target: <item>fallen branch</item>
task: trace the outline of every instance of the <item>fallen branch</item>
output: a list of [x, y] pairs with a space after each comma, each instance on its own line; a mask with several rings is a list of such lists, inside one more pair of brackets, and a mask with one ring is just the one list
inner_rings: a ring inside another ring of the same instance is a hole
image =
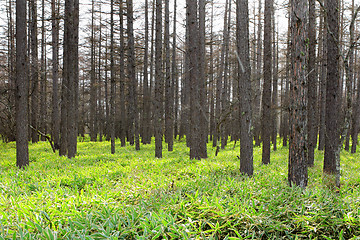
[[35, 128], [31, 125], [30, 124], [30, 128], [37, 132], [38, 134], [48, 140], [54, 153], [56, 153], [56, 150], [52, 141], [50, 137], [47, 135], [43, 133], [39, 130]]

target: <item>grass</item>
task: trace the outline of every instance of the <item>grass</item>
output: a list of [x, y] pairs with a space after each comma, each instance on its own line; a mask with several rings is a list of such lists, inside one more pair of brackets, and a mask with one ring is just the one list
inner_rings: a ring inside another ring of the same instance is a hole
[[232, 143], [216, 157], [213, 149], [209, 145], [208, 152], [209, 158], [204, 160], [189, 160], [188, 151], [184, 142], [175, 142], [174, 152], [163, 151], [163, 159], [154, 159], [154, 145], [144, 145], [140, 151], [135, 151], [133, 145], [121, 149], [119, 143], [114, 155], [110, 155], [110, 144], [106, 142], [78, 142], [78, 156], [72, 160], [53, 154], [48, 143], [30, 144], [30, 166], [24, 170], [18, 170], [15, 165], [15, 143], [0, 144], [0, 239], [352, 239], [360, 239], [360, 169], [359, 154], [341, 153], [341, 188], [339, 192], [326, 188], [322, 183], [322, 166], [323, 152], [316, 152], [314, 168], [309, 169], [309, 185], [307, 189], [290, 188], [287, 184], [288, 149], [279, 146], [278, 151], [272, 152], [271, 165], [261, 165], [261, 148], [254, 148], [254, 176], [249, 178], [239, 173], [239, 162], [236, 157], [239, 153], [239, 145], [234, 150]]

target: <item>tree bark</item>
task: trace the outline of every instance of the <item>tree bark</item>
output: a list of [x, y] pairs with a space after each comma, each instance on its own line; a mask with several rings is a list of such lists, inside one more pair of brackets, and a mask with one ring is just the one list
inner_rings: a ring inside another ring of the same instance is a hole
[[110, 73], [111, 77], [110, 82], [111, 84], [110, 89], [110, 103], [111, 107], [110, 112], [110, 129], [111, 149], [111, 154], [115, 154], [115, 104], [116, 106], [115, 97], [115, 93], [116, 95], [115, 88], [115, 76], [114, 55], [114, 18], [113, 20], [114, 14], [114, 0], [111, 0], [110, 24], [110, 29], [111, 27], [110, 34]]
[[170, 71], [171, 67], [170, 62], [170, 45], [169, 16], [169, 0], [165, 0], [165, 15], [164, 38], [164, 42], [165, 50], [164, 48], [165, 56], [165, 140], [168, 145], [168, 151], [173, 151], [173, 103], [173, 90], [171, 82], [171, 75]]
[[326, 17], [329, 31], [327, 33], [327, 74], [326, 97], [326, 106], [325, 125], [326, 129], [325, 140], [324, 168], [323, 169], [324, 173], [329, 177], [330, 183], [328, 184], [339, 187], [340, 186], [339, 177], [340, 165], [338, 153], [339, 137], [339, 107], [341, 96], [340, 98], [339, 83], [339, 60], [340, 56], [339, 51], [339, 7], [339, 0], [327, 0], [325, 3], [325, 7], [327, 16]]
[[151, 106], [151, 95], [149, 87], [148, 74], [148, 50], [149, 34], [148, 7], [148, 0], [145, 0], [145, 40], [144, 57], [143, 62], [144, 60], [144, 71], [143, 82], [144, 80], [143, 87], [143, 116], [142, 118], [143, 136], [142, 140], [143, 144], [150, 144], [151, 140], [150, 122], [151, 118], [151, 114], [150, 110]]
[[128, 62], [127, 68], [128, 66], [129, 90], [129, 117], [130, 117], [129, 121], [130, 127], [129, 131], [130, 143], [135, 140], [135, 146], [136, 150], [140, 150], [139, 135], [139, 122], [137, 100], [137, 83], [135, 69], [136, 71], [135, 64], [135, 48], [134, 41], [133, 18], [133, 0], [127, 0], [127, 20], [128, 42], [128, 54], [127, 58]]
[[60, 140], [59, 138], [60, 130], [59, 102], [58, 95], [59, 93], [58, 88], [58, 82], [59, 60], [59, 12], [57, 6], [57, 0], [51, 0], [52, 16], [52, 80], [53, 78], [52, 89], [52, 139], [54, 143], [54, 147], [59, 150], [60, 146]]
[[39, 141], [39, 137], [37, 132], [35, 129], [38, 129], [39, 107], [38, 101], [39, 93], [39, 77], [38, 54], [38, 46], [37, 15], [37, 0], [30, 0], [30, 9], [31, 13], [30, 24], [31, 51], [31, 87], [30, 91], [31, 91], [30, 95], [31, 99], [31, 124], [34, 128], [31, 131], [31, 140], [34, 144]]
[[239, 79], [240, 113], [240, 172], [244, 173], [250, 176], [253, 176], [253, 147], [252, 124], [251, 94], [251, 71], [249, 53], [250, 55], [249, 46], [249, 27], [248, 4], [248, 0], [237, 0], [237, 26], [236, 30], [237, 36], [237, 50]]
[[307, 128], [308, 128], [307, 132], [308, 136], [308, 166], [314, 166], [314, 150], [316, 146], [316, 141], [317, 129], [316, 125], [317, 103], [317, 84], [316, 57], [315, 53], [316, 47], [316, 25], [315, 4], [315, 0], [309, 0], [309, 30], [308, 28], [309, 36], [308, 34], [309, 41], [309, 48], [308, 73], [308, 80], [307, 84], [308, 92], [308, 106], [307, 110], [308, 110], [307, 114], [308, 122]]
[[162, 75], [163, 75], [162, 68], [162, 60], [161, 62], [162, 56], [162, 0], [156, 0], [156, 26], [155, 49], [155, 90], [154, 113], [154, 119], [155, 141], [155, 157], [162, 158], [162, 147], [163, 129], [162, 131], [163, 123], [163, 91], [164, 83]]
[[306, 90], [307, 70], [306, 66], [307, 58], [307, 47], [306, 45], [307, 31], [306, 27], [307, 23], [308, 11], [307, 0], [292, 0], [291, 3], [291, 21], [292, 57], [292, 78], [290, 82], [290, 130], [289, 153], [288, 182], [290, 186], [295, 185], [304, 188], [307, 186], [308, 177], [307, 168], [307, 98]]
[[26, 0], [16, 0], [16, 76], [15, 80], [16, 90], [16, 96], [15, 100], [16, 104], [16, 165], [20, 168], [24, 168], [29, 165], [28, 137], [28, 98], [29, 80], [27, 77], [28, 72], [27, 69], [27, 42], [26, 23], [27, 25], [26, 16]]
[[264, 33], [264, 64], [263, 68], [264, 78], [263, 90], [262, 105], [262, 133], [261, 133], [263, 145], [262, 154], [262, 164], [270, 164], [270, 142], [271, 128], [268, 126], [271, 121], [271, 90], [272, 62], [271, 64], [272, 58], [272, 51], [271, 44], [272, 40], [271, 33], [271, 16], [273, 5], [273, 0], [265, 0], [265, 4]]

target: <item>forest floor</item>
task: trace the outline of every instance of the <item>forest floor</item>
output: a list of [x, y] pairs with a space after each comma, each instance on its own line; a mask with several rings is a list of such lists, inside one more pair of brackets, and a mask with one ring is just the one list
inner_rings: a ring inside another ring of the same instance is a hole
[[48, 143], [30, 144], [30, 166], [23, 170], [18, 170], [15, 165], [15, 143], [0, 144], [0, 239], [352, 239], [359, 239], [360, 232], [360, 154], [341, 153], [341, 190], [330, 189], [322, 184], [322, 166], [323, 152], [316, 152], [315, 167], [309, 169], [309, 181], [307, 190], [289, 187], [287, 180], [288, 148], [282, 147], [272, 154], [270, 165], [261, 165], [261, 148], [254, 148], [254, 176], [250, 178], [239, 174], [239, 143], [234, 150], [232, 142], [214, 158], [214, 148], [208, 145], [208, 160], [189, 160], [188, 150], [183, 142], [175, 142], [174, 152], [167, 152], [164, 143], [163, 159], [155, 159], [154, 154], [154, 144], [142, 146], [141, 151], [135, 151], [133, 145], [121, 148], [118, 142], [116, 154], [110, 155], [110, 142], [78, 142], [78, 157], [70, 160], [53, 153]]

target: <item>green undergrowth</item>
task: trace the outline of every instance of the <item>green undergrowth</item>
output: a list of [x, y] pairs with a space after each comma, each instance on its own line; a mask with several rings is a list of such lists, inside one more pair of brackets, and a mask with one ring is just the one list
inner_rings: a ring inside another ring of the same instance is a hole
[[115, 155], [111, 155], [109, 142], [78, 142], [78, 156], [74, 159], [59, 157], [52, 152], [48, 143], [30, 144], [30, 166], [23, 170], [18, 170], [15, 165], [15, 143], [0, 144], [0, 239], [352, 239], [360, 239], [360, 169], [359, 154], [341, 153], [341, 190], [329, 189], [322, 184], [322, 166], [323, 152], [316, 152], [315, 167], [309, 169], [309, 187], [305, 190], [288, 187], [287, 180], [288, 148], [279, 147], [278, 151], [272, 152], [271, 165], [261, 165], [261, 148], [254, 148], [254, 175], [251, 179], [239, 173], [239, 144], [233, 150], [233, 142], [215, 158], [215, 149], [208, 147], [209, 159], [199, 160], [190, 160], [188, 150], [183, 142], [175, 142], [174, 152], [167, 152], [164, 144], [163, 159], [154, 159], [154, 145], [144, 145], [139, 152], [132, 146], [121, 148], [118, 141]]

